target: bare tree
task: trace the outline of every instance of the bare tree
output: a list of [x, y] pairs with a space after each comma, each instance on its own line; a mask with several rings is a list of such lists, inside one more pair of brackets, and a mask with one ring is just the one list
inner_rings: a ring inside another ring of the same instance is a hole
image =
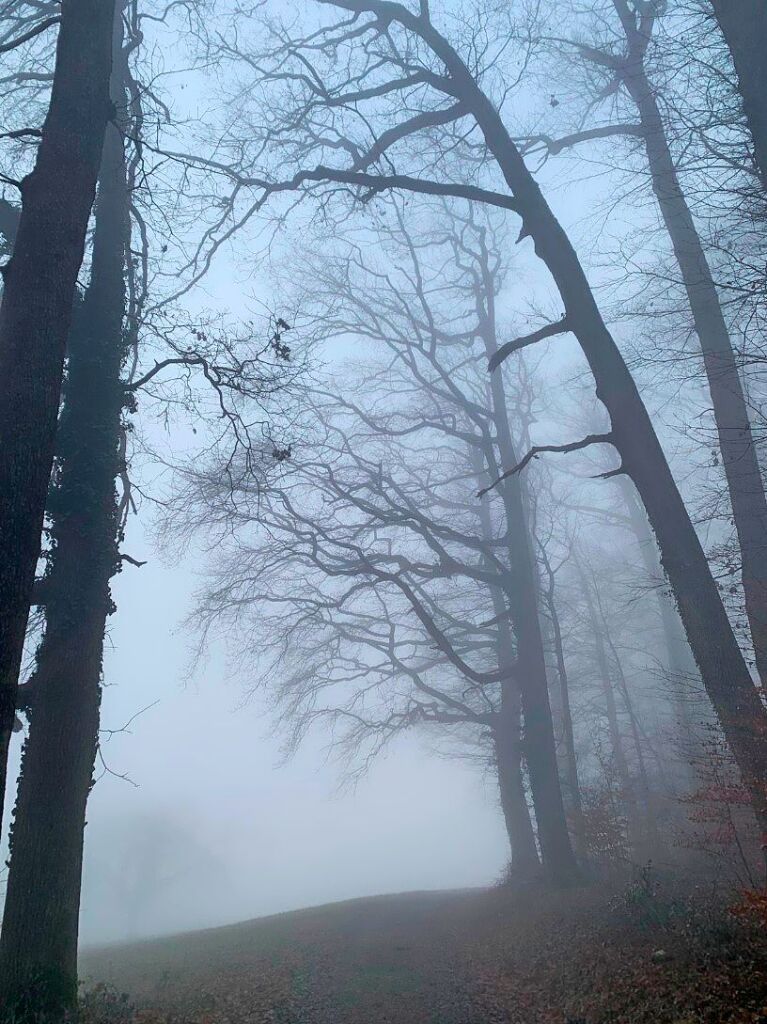
[[[500, 589], [502, 577], [496, 528], [493, 542], [487, 543], [471, 496], [477, 480], [469, 463], [438, 437], [419, 430], [419, 449], [396, 438], [409, 417], [386, 417], [358, 407], [353, 399], [324, 398], [316, 409], [323, 442], [286, 462], [282, 481], [249, 492], [242, 482], [233, 494], [227, 477], [191, 477], [197, 517], [208, 525], [231, 521], [231, 496], [237, 501], [239, 527], [230, 559], [219, 550], [211, 587], [204, 593], [197, 617], [208, 633], [222, 622], [236, 625], [235, 644], [249, 660], [261, 654], [260, 677], [274, 688], [277, 707], [290, 736], [290, 750], [315, 722], [328, 722], [344, 756], [363, 767], [401, 730], [424, 726], [468, 730], [477, 742], [485, 732], [491, 740], [512, 847], [514, 872], [527, 878], [538, 863], [521, 777], [518, 692], [513, 684], [515, 649], [508, 646], [508, 627], [494, 625], [493, 589]], [[391, 373], [377, 377], [368, 367], [364, 392], [370, 397], [385, 382], [391, 407]]]
[[[245, 193], [257, 193], [250, 209], [260, 209], [268, 198], [290, 191], [328, 198], [339, 191], [359, 201], [387, 190], [467, 197], [515, 212], [522, 220], [521, 240], [528, 237], [555, 284], [563, 303], [563, 316], [507, 343], [494, 363], [540, 340], [571, 332], [578, 341], [610, 420], [609, 431], [574, 441], [536, 446], [505, 473], [512, 476], [545, 451], [572, 452], [596, 444], [611, 444], [621, 460], [611, 473], [624, 473], [634, 481], [657, 539], [662, 559], [702, 678], [750, 792], [762, 828], [767, 827], [766, 757], [767, 715], [738, 644], [706, 558], [637, 387], [602, 316], [575, 248], [540, 191], [505, 123], [501, 104], [508, 106], [511, 89], [495, 86], [498, 66], [508, 48], [512, 26], [483, 18], [481, 39], [453, 43], [432, 17], [425, 2], [415, 11], [391, 0], [332, 0], [322, 10], [346, 12], [302, 36], [274, 22], [272, 45], [262, 54], [229, 45], [228, 54], [252, 68], [268, 98], [260, 113], [263, 127], [253, 131], [253, 149], [232, 140], [232, 161], [201, 161], [209, 171], [232, 183], [234, 203]], [[475, 171], [470, 178], [453, 178], [454, 154], [463, 148]], [[264, 160], [279, 154], [279, 174], [263, 171]], [[218, 223], [229, 223], [230, 204]], [[504, 185], [491, 187], [500, 176]]]
[[[392, 419], [346, 403], [382, 444], [388, 435], [394, 447], [402, 436], [424, 445], [443, 435], [440, 445], [464, 446], [475, 489], [497, 478], [505, 459], [514, 455], [507, 398], [499, 381], [491, 388], [483, 377], [483, 360], [496, 351], [498, 326], [495, 302], [505, 272], [496, 248], [496, 229], [471, 210], [452, 207], [425, 214], [418, 234], [408, 229], [403, 203], [392, 201], [379, 208], [376, 229], [378, 244], [394, 263], [379, 267], [362, 244], [352, 244], [346, 253], [330, 259], [326, 253], [306, 267], [305, 279], [311, 282], [312, 318], [326, 337], [368, 339], [392, 354], [392, 367], [374, 390], [381, 403], [387, 386], [397, 394], [420, 396], [412, 412]], [[546, 672], [538, 612], [538, 589], [522, 481], [513, 477], [499, 488], [500, 504], [477, 503], [469, 519], [478, 520], [489, 548], [483, 556], [493, 584], [488, 583], [499, 647], [499, 664], [507, 666], [513, 649], [517, 668], [501, 688], [500, 718], [490, 731], [502, 738], [500, 723], [508, 715], [505, 733], [510, 739], [518, 730], [520, 693], [524, 720], [524, 753], [530, 776], [543, 860], [550, 877], [565, 881], [574, 873], [557, 772]], [[497, 744], [497, 759], [520, 758], [514, 740], [507, 754], [505, 744]], [[499, 550], [495, 522], [500, 513], [506, 538]], [[421, 507], [426, 511], [434, 500], [425, 488]], [[331, 431], [332, 415], [323, 412], [323, 431]], [[508, 568], [498, 567], [502, 555]], [[430, 411], [416, 415], [419, 406]], [[436, 509], [445, 516], [449, 507]]]
[[106, 125], [111, 115], [109, 92], [114, 4], [108, 0], [64, 0], [61, 9], [55, 69], [49, 110], [42, 128], [34, 170], [19, 185], [22, 195], [22, 210], [11, 258], [3, 268], [4, 286], [0, 311], [0, 375], [6, 388], [0, 410], [0, 812], [6, 781], [8, 747], [14, 723], [19, 672], [53, 454], [64, 357], [78, 271], [82, 262], [86, 231], [94, 195]]
[[[598, 69], [588, 106], [598, 115], [600, 103], [618, 106], [618, 122], [572, 133], [561, 140], [547, 140], [542, 143], [549, 152], [557, 152], [576, 144], [622, 133], [642, 139], [652, 186], [679, 268], [700, 344], [739, 546], [744, 597], [757, 668], [763, 682], [767, 673], [767, 501], [739, 365], [707, 256], [678, 174], [669, 143], [658, 90], [646, 66], [657, 20], [657, 5], [627, 0], [611, 0], [615, 27], [595, 12], [596, 37], [586, 42], [574, 41], [572, 45], [583, 59]], [[616, 96], [625, 91], [639, 117], [638, 125], [622, 114]]]
[[[247, 452], [254, 429], [262, 441], [264, 424], [253, 421], [256, 402], [286, 386], [297, 373], [273, 323], [268, 340], [235, 334], [204, 317], [168, 316], [156, 321], [146, 315], [152, 225], [147, 218], [147, 195], [153, 197], [141, 137], [160, 100], [137, 80], [146, 65], [139, 53], [144, 15], [136, 3], [119, 4], [116, 11], [111, 96], [116, 116], [106, 131], [97, 193], [87, 289], [78, 294], [68, 342], [62, 412], [59, 419], [52, 479], [48, 494], [43, 576], [34, 581], [33, 600], [40, 607], [43, 630], [30, 680], [19, 688], [19, 707], [29, 719], [29, 733], [24, 742], [11, 842], [11, 855], [0, 949], [0, 998], [3, 1006], [31, 1019], [58, 1019], [74, 1010], [77, 997], [77, 948], [86, 807], [98, 752], [102, 666], [106, 623], [115, 610], [110, 582], [126, 563], [140, 564], [121, 550], [127, 518], [133, 504], [128, 438], [138, 398], [202, 406], [202, 395], [213, 400], [216, 432], [230, 435]], [[148, 351], [163, 354], [149, 366]], [[189, 385], [193, 374], [202, 387]]]

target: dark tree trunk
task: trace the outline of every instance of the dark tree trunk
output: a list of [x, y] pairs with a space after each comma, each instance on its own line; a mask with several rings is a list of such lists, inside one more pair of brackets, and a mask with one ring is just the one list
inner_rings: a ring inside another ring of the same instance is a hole
[[575, 850], [581, 861], [585, 862], [588, 857], [586, 830], [579, 780], [575, 739], [569, 688], [569, 680], [565, 658], [561, 627], [555, 596], [555, 578], [548, 560], [544, 552], [544, 565], [548, 575], [549, 583], [545, 593], [545, 597], [552, 625], [552, 637], [559, 684], [564, 746], [565, 750], [565, 776], [567, 783], [566, 789], [569, 800]]
[[[496, 715], [492, 731], [500, 800], [511, 851], [511, 877], [515, 880], [530, 880], [540, 876], [541, 869], [530, 812], [525, 792], [522, 764], [522, 713], [520, 688], [514, 675], [510, 674], [502, 681], [500, 707]], [[490, 588], [497, 633], [497, 663], [499, 670], [514, 663], [514, 647], [506, 591], [498, 586]], [[483, 539], [491, 543], [493, 533], [488, 503], [481, 503], [479, 510]], [[479, 487], [486, 485], [487, 474], [479, 449], [473, 449], [471, 454]]]
[[767, 7], [763, 0], [711, 0], [712, 8], [733, 60], [738, 80], [738, 87], [742, 100], [744, 113], [754, 145], [754, 158], [763, 187], [767, 191], [767, 59]]
[[52, 462], [61, 390], [62, 370], [78, 271], [82, 263], [86, 231], [94, 195], [106, 125], [110, 113], [109, 88], [114, 0], [63, 0], [52, 93], [35, 166], [22, 185], [22, 210], [12, 256], [4, 269], [4, 287], [0, 312], [0, 379], [4, 384], [0, 409], [0, 822], [6, 781], [8, 749], [15, 717], [19, 671]]
[[0, 998], [5, 1008], [16, 1007], [14, 1021], [58, 1021], [75, 1003], [77, 991], [77, 944], [85, 813], [97, 751], [103, 642], [106, 620], [112, 609], [109, 580], [119, 567], [119, 526], [115, 487], [120, 459], [120, 424], [125, 395], [121, 380], [125, 294], [125, 261], [129, 239], [129, 200], [122, 137], [112, 125], [106, 133], [97, 200], [90, 284], [75, 315], [68, 348], [68, 370], [58, 437], [56, 467], [48, 501], [51, 547], [45, 585], [46, 626], [29, 692], [30, 733], [24, 747], [11, 842], [11, 858], [0, 947]]
[[727, 740], [749, 789], [761, 830], [767, 837], [767, 715], [736, 639], [699, 538], [693, 526], [633, 377], [604, 321], [572, 243], [551, 210], [489, 99], [483, 94], [463, 62], [434, 30], [425, 30], [419, 22], [416, 29], [422, 33], [445, 63], [455, 92], [470, 108], [511, 190], [523, 225], [523, 236], [532, 238], [537, 254], [551, 273], [564, 305], [567, 324], [578, 340], [596, 383], [596, 393], [610, 416], [610, 440], [620, 455], [622, 471], [634, 481], [658, 541], [663, 567], [670, 581], [690, 645]]
[[[527, 511], [520, 479], [515, 474], [500, 485], [506, 521], [510, 567], [506, 590], [516, 643], [518, 684], [521, 692], [524, 723], [524, 751], [528, 769], [544, 870], [551, 881], [561, 884], [570, 882], [577, 874], [577, 865], [570, 840], [560, 782], [543, 642], [539, 613], [539, 584], [528, 525]], [[496, 430], [498, 455], [503, 462], [513, 462], [516, 458], [502, 376], [496, 373], [491, 379], [490, 386], [493, 421]], [[497, 352], [493, 283], [489, 275], [487, 260], [483, 260], [484, 277], [478, 303], [482, 325], [481, 330], [488, 360]], [[493, 472], [498, 469], [493, 456], [488, 468]]]
[[497, 723], [493, 729], [493, 739], [498, 778], [500, 801], [510, 845], [511, 856], [509, 877], [513, 881], [529, 881], [539, 877], [541, 870], [530, 813], [525, 792], [521, 764], [521, 711], [518, 692], [515, 706], [505, 706], [497, 717]]
[[[642, 55], [626, 60], [622, 77], [639, 113], [653, 188], [679, 266], [701, 349], [741, 556], [743, 590], [757, 668], [762, 684], [767, 684], [767, 502], [747, 405], [735, 355], [715, 284], [702, 244], [680, 183], [666, 137], [664, 123], [651, 85], [646, 75]], [[640, 45], [629, 40], [630, 49]]]

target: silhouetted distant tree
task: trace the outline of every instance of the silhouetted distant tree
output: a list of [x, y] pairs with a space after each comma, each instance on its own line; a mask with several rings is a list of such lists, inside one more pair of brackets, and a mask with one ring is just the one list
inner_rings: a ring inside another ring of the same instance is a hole
[[[221, 583], [200, 606], [202, 619], [244, 615], [248, 605], [259, 620], [265, 607], [293, 602], [284, 658], [305, 657], [279, 692], [289, 720], [294, 712], [300, 735], [336, 678], [333, 667], [338, 644], [368, 644], [384, 661], [365, 677], [363, 655], [347, 655], [351, 680], [359, 680], [359, 693], [376, 692], [387, 711], [364, 715], [351, 689], [349, 705], [328, 704], [327, 717], [349, 725], [352, 750], [364, 735], [387, 738], [399, 729], [431, 723], [484, 727], [491, 738], [516, 875], [529, 875], [537, 865], [520, 767], [521, 755], [528, 768], [544, 867], [552, 881], [566, 881], [574, 874], [558, 779], [539, 615], [539, 593], [523, 481], [513, 477], [501, 485], [496, 499], [479, 503], [475, 492], [499, 477], [504, 459], [513, 459], [512, 419], [500, 375], [489, 385], [483, 363], [497, 351], [499, 327], [494, 303], [505, 274], [494, 231], [470, 210], [443, 209], [432, 225], [426, 212], [420, 232], [408, 230], [405, 206], [396, 200], [379, 209], [378, 244], [394, 261], [380, 265], [354, 242], [334, 260], [324, 256], [306, 267], [311, 316], [323, 337], [367, 339], [388, 359], [382, 371], [363, 370], [366, 380], [360, 395], [316, 398], [319, 436], [331, 438], [332, 462], [320, 442], [286, 466], [284, 480], [259, 492], [249, 520], [257, 537], [259, 520], [268, 532], [250, 551], [254, 562], [271, 568], [247, 571], [253, 592], [234, 568], [222, 569]], [[192, 474], [193, 518], [205, 528], [226, 516], [226, 492]], [[320, 496], [343, 517], [335, 529], [308, 510]], [[417, 613], [403, 619], [382, 595], [391, 589]], [[444, 564], [433, 568], [409, 549], [419, 540]], [[242, 525], [247, 493], [233, 495], [232, 526]], [[407, 700], [395, 685], [388, 699], [382, 683], [400, 678], [416, 689]], [[350, 582], [331, 598], [323, 591], [323, 569], [330, 588], [337, 577]], [[280, 599], [272, 589], [280, 579], [291, 580], [290, 594]], [[470, 653], [491, 658], [491, 669], [479, 669]], [[390, 556], [373, 554], [381, 542], [392, 546]], [[480, 604], [486, 607], [484, 627], [475, 621]], [[300, 567], [307, 564], [313, 569], [309, 583]], [[353, 594], [363, 601], [355, 619]], [[319, 651], [328, 651], [328, 664], [320, 663]], [[422, 640], [413, 637], [420, 619]], [[344, 677], [342, 654], [337, 670]]]
[[520, 240], [528, 238], [558, 288], [563, 315], [504, 345], [493, 365], [528, 346], [569, 332], [575, 336], [595, 382], [596, 393], [610, 417], [606, 432], [556, 444], [534, 445], [505, 475], [521, 472], [533, 457], [548, 451], [566, 453], [597, 444], [611, 445], [620, 461], [607, 475], [622, 473], [631, 477], [646, 509], [702, 680], [751, 794], [761, 829], [767, 835], [767, 713], [750, 675], [701, 544], [675, 482], [638, 388], [605, 322], [576, 251], [539, 188], [507, 126], [515, 77], [502, 81], [501, 65], [508, 68], [507, 47], [519, 41], [523, 66], [530, 45], [504, 10], [483, 20], [482, 46], [455, 25], [442, 28], [424, 0], [416, 10], [390, 0], [336, 0], [323, 5], [323, 23], [302, 35], [300, 23], [266, 25], [266, 44], [250, 44], [245, 24], [238, 20], [237, 41], [222, 43], [221, 56], [254, 73], [253, 88], [238, 90], [262, 127], [234, 125], [241, 137], [227, 139], [214, 165], [200, 157], [199, 164], [231, 184], [230, 201], [216, 206], [221, 212], [210, 237], [217, 246], [216, 226], [228, 225], [243, 192], [256, 193], [251, 211], [287, 192], [320, 199], [327, 211], [331, 198], [349, 197], [359, 204], [384, 191], [464, 197], [513, 211], [522, 221]]

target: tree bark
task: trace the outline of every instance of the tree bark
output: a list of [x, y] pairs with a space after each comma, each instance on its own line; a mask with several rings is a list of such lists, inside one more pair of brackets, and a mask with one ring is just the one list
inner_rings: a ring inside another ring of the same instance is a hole
[[498, 777], [500, 801], [510, 845], [511, 856], [509, 877], [511, 881], [530, 881], [540, 877], [541, 870], [530, 813], [525, 792], [521, 767], [520, 703], [518, 692], [515, 707], [505, 706], [497, 717], [497, 723], [493, 729], [493, 738]]
[[764, 57], [767, 52], [767, 8], [763, 0], [710, 0], [714, 15], [728, 47], [734, 64], [745, 117], [754, 144], [754, 159], [763, 187], [767, 192], [767, 62]]
[[53, 455], [64, 358], [77, 277], [83, 258], [86, 231], [93, 200], [107, 120], [110, 115], [109, 88], [114, 0], [63, 0], [51, 98], [33, 171], [22, 183], [22, 210], [12, 256], [3, 269], [4, 287], [0, 312], [0, 377], [4, 388], [0, 411], [0, 822], [2, 818], [9, 744], [15, 718], [18, 678]]
[[747, 405], [735, 355], [715, 285], [703, 246], [678, 178], [667, 140], [663, 120], [640, 55], [626, 60], [622, 78], [638, 110], [653, 188], [679, 266], [701, 349], [741, 556], [743, 590], [757, 668], [762, 684], [767, 685], [767, 502]]
[[112, 609], [109, 580], [119, 567], [119, 521], [114, 482], [120, 467], [120, 426], [125, 394], [120, 377], [124, 354], [125, 266], [129, 240], [129, 196], [122, 138], [117, 128], [110, 125], [106, 133], [95, 213], [91, 281], [75, 316], [68, 347], [68, 371], [58, 436], [56, 468], [48, 502], [51, 548], [46, 579], [46, 625], [30, 687], [30, 730], [23, 751], [15, 818], [12, 828], [10, 866], [0, 946], [0, 1001], [15, 1021], [60, 1021], [75, 1004], [77, 996], [77, 942], [86, 804], [92, 781], [98, 741], [101, 671], [106, 620]]

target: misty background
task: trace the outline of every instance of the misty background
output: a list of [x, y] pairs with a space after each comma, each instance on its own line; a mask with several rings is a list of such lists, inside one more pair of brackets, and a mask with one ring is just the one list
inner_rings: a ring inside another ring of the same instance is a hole
[[[183, 557], [156, 538], [163, 510], [145, 498], [129, 523], [124, 549], [143, 566], [126, 565], [112, 583], [118, 613], [109, 619], [105, 653], [101, 748], [96, 783], [89, 804], [80, 935], [86, 945], [210, 926], [326, 902], [379, 893], [489, 885], [500, 876], [508, 860], [508, 842], [499, 810], [496, 781], [466, 760], [444, 757], [422, 732], [400, 734], [354, 786], [347, 785], [322, 727], [313, 731], [288, 761], [262, 694], [246, 695], [245, 683], [258, 677], [258, 663], [250, 665], [247, 681], [230, 669], [223, 646], [214, 643], [200, 663], [193, 663], [194, 637], [184, 623], [212, 553], [192, 544]], [[608, 255], [647, 227], [646, 199], [629, 206], [613, 203], [624, 177], [621, 168], [601, 165], [596, 157], [587, 170], [566, 155], [542, 168], [538, 179], [587, 266], [596, 293], [608, 299], [621, 291], [620, 271]], [[218, 307], [236, 318], [275, 304], [268, 268], [260, 267], [260, 226], [256, 222], [219, 253], [208, 276], [183, 300], [188, 309]], [[658, 385], [649, 397], [669, 455], [686, 480], [694, 466], [683, 461], [694, 446], [682, 430], [700, 382], [687, 382], [685, 404], [677, 402], [677, 388]], [[523, 309], [526, 297], [534, 292], [539, 309], [555, 305], [552, 283], [523, 253], [503, 295], [504, 307]], [[169, 426], [142, 423], [143, 443], [149, 449], [195, 452], [194, 420], [182, 417]], [[553, 393], [559, 379], [579, 379], [575, 340], [568, 339], [547, 351], [546, 373]], [[150, 498], [161, 498], [171, 486], [170, 473], [140, 451], [133, 460]], [[198, 116], [206, 100], [204, 73], [178, 72], [187, 79], [184, 104]], [[291, 275], [291, 246], [301, 245], [301, 229], [297, 227], [269, 253], [284, 278]], [[342, 381], [349, 358], [360, 354], [347, 346], [323, 353], [326, 370]], [[537, 423], [536, 441], [558, 433], [555, 408], [550, 423]], [[517, 102], [515, 114], [523, 123], [536, 107]], [[617, 338], [627, 346], [627, 328], [617, 325]], [[16, 772], [10, 773], [8, 801], [13, 799]], [[651, 252], [654, 242], [650, 232], [643, 245]], [[17, 760], [21, 735], [13, 743]]]

